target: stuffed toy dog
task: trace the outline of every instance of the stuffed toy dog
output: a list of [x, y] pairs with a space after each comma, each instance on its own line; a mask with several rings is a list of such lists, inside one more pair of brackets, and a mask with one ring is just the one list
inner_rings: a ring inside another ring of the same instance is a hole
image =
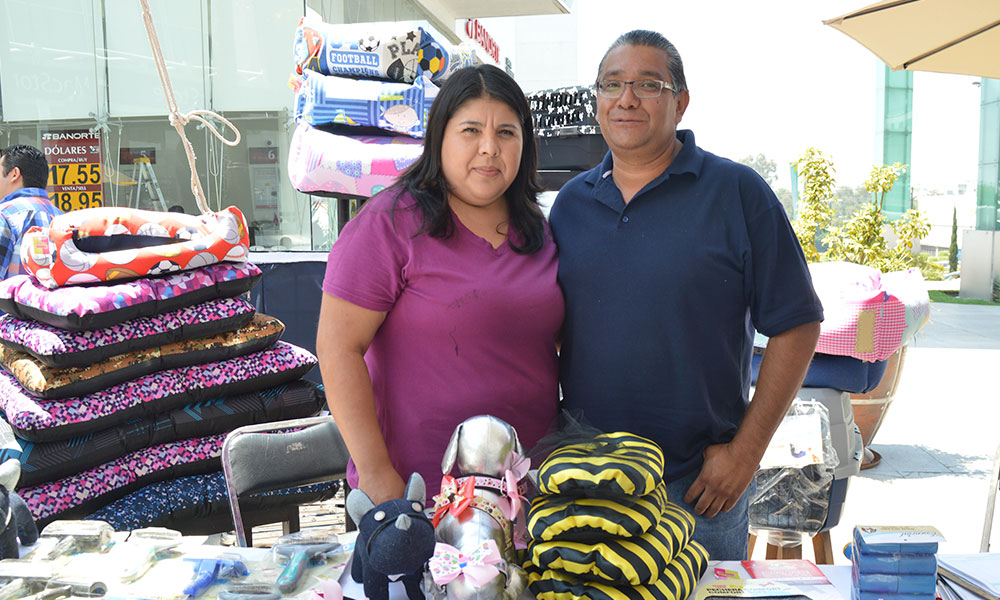
[[424, 600], [424, 595], [420, 587], [424, 566], [434, 553], [434, 529], [428, 517], [423, 513], [426, 489], [424, 481], [417, 472], [410, 476], [403, 499], [394, 499], [375, 506], [372, 500], [360, 489], [351, 490], [347, 498], [347, 511], [358, 528], [351, 575], [356, 582], [363, 583], [365, 595], [371, 600], [389, 600], [388, 583], [398, 575], [404, 584], [409, 600]]
[[38, 530], [33, 518], [25, 502], [13, 491], [20, 476], [20, 462], [16, 459], [9, 459], [0, 466], [0, 518], [4, 519], [5, 526], [0, 533], [0, 558], [18, 558], [19, 554], [17, 542], [19, 538], [22, 545], [32, 545], [38, 540]]
[[[516, 551], [514, 521], [519, 517], [523, 524], [523, 512], [527, 503], [518, 485], [527, 472], [529, 461], [523, 457], [523, 450], [513, 427], [497, 417], [481, 415], [466, 420], [456, 428], [446, 449], [442, 464], [443, 480], [441, 494], [435, 497], [436, 540], [457, 549], [463, 556], [471, 556], [488, 543], [494, 544], [506, 564], [500, 570], [504, 576], [498, 576], [485, 583], [477, 583], [469, 578], [456, 578], [445, 585], [449, 600], [485, 600], [517, 597], [526, 585]], [[456, 465], [462, 476], [456, 479], [448, 475]]]

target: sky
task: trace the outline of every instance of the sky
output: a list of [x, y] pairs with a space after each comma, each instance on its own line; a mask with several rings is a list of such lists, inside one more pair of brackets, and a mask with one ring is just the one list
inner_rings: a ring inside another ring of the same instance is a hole
[[[778, 164], [778, 187], [789, 187], [789, 164], [812, 145], [831, 157], [837, 170], [838, 185], [863, 185], [875, 159], [877, 57], [854, 40], [821, 22], [869, 4], [872, 0], [596, 0], [574, 0], [572, 10], [577, 15], [578, 41], [577, 75], [582, 85], [592, 84], [600, 58], [619, 33], [638, 28], [659, 30], [680, 50], [692, 101], [680, 127], [693, 129], [700, 147], [735, 160], [762, 153]], [[980, 97], [977, 77], [915, 72], [914, 76], [913, 127], [911, 166], [912, 185], [928, 189], [950, 190], [962, 183], [974, 185], [977, 176]]]

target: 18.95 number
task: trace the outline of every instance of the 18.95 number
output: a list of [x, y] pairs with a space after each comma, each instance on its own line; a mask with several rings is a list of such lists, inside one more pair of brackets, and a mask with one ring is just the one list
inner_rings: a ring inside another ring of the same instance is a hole
[[64, 212], [68, 212], [78, 209], [103, 206], [102, 195], [101, 191], [93, 192], [56, 192], [50, 194], [50, 201], [58, 208]]

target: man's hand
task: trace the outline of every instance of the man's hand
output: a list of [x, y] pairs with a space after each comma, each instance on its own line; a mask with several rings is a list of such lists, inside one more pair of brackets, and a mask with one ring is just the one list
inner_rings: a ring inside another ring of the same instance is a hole
[[744, 452], [740, 452], [731, 444], [717, 444], [706, 447], [703, 453], [704, 462], [701, 471], [686, 493], [684, 501], [695, 506], [694, 513], [710, 518], [714, 517], [720, 512], [729, 511], [736, 503], [750, 484], [758, 467], [757, 461]]

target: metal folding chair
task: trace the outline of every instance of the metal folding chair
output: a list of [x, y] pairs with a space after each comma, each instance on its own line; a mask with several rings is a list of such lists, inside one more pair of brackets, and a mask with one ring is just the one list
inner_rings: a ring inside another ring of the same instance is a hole
[[980, 549], [980, 552], [988, 552], [990, 547], [990, 541], [993, 525], [993, 520], [995, 509], [997, 492], [1000, 485], [1000, 446], [998, 446], [994, 459], [993, 467], [989, 481], [989, 486], [984, 524]]
[[250, 495], [346, 478], [349, 453], [337, 426], [330, 415], [243, 426], [230, 432], [222, 445], [221, 458], [236, 534], [240, 546], [246, 546], [249, 538], [239, 500]]

